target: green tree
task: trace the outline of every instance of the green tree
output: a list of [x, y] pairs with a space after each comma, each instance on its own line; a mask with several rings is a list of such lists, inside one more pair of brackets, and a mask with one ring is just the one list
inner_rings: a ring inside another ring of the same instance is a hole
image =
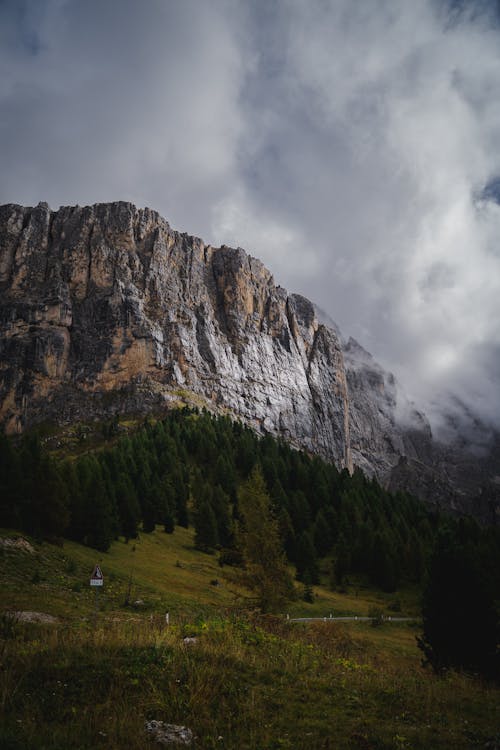
[[322, 557], [331, 549], [333, 542], [333, 537], [329, 523], [325, 513], [322, 508], [318, 513], [313, 526], [313, 537], [314, 545], [320, 557]]
[[297, 571], [297, 578], [305, 583], [307, 578], [312, 583], [319, 584], [319, 573], [317, 561], [317, 554], [314, 545], [311, 533], [305, 530], [299, 537], [297, 541], [296, 563]]
[[396, 561], [392, 549], [391, 541], [388, 534], [383, 534], [377, 533], [373, 542], [372, 559], [372, 567], [370, 577], [374, 584], [381, 587], [385, 592], [392, 592], [397, 588], [398, 580], [398, 574]]
[[46, 538], [61, 537], [67, 529], [69, 521], [69, 513], [66, 500], [65, 486], [55, 462], [45, 455], [41, 459], [36, 471], [32, 502], [32, 516], [33, 532]]
[[334, 579], [337, 585], [342, 586], [347, 574], [350, 570], [351, 564], [351, 554], [350, 547], [342, 533], [341, 535], [340, 533], [336, 547], [335, 554], [334, 564], [332, 572], [332, 584]]
[[207, 552], [213, 551], [219, 543], [218, 531], [217, 526], [217, 521], [212, 506], [208, 500], [202, 500], [199, 504], [195, 514], [194, 527], [195, 525], [195, 546], [202, 551]]
[[311, 577], [307, 571], [303, 580], [303, 584], [304, 584], [302, 597], [305, 602], [310, 603], [314, 603], [314, 592]]
[[23, 504], [23, 473], [19, 453], [18, 451], [14, 450], [12, 443], [7, 437], [0, 433], [0, 524], [5, 527], [21, 528], [24, 524]]
[[216, 485], [213, 490], [212, 505], [216, 519], [219, 543], [226, 548], [231, 546], [233, 536], [231, 510], [228, 496], [220, 486]]
[[117, 501], [121, 532], [124, 536], [126, 541], [137, 538], [138, 534], [138, 524], [141, 512], [131, 483], [126, 475], [117, 479], [115, 494]]
[[416, 639], [428, 662], [437, 671], [451, 667], [459, 668], [498, 679], [500, 672], [500, 657], [498, 650], [500, 631], [498, 604], [500, 553], [498, 533], [492, 534], [490, 545], [481, 545], [460, 537], [456, 530], [450, 530], [441, 533], [430, 562], [428, 582], [423, 594], [423, 637]]
[[255, 593], [258, 606], [265, 612], [276, 611], [294, 595], [293, 583], [287, 569], [282, 540], [279, 531], [279, 525], [271, 510], [271, 503], [260, 467], [255, 467], [246, 481], [240, 487], [238, 497], [239, 524], [237, 534], [237, 544], [241, 552], [245, 566], [241, 577], [244, 584]]

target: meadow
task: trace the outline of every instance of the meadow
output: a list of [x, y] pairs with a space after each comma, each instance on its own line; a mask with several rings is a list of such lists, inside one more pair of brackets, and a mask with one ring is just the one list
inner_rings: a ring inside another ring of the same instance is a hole
[[[261, 616], [214, 556], [195, 551], [192, 530], [177, 528], [173, 535], [157, 530], [132, 542], [117, 541], [106, 554], [66, 541], [63, 547], [30, 541], [32, 551], [3, 546], [0, 558], [2, 580], [0, 634], [0, 746], [5, 749], [142, 748], [155, 746], [145, 730], [145, 721], [152, 719], [188, 726], [195, 735], [194, 748], [314, 748], [405, 749], [498, 748], [499, 690], [476, 677], [451, 671], [440, 677], [423, 667], [415, 636], [420, 632], [418, 621], [385, 624], [320, 622], [305, 625], [286, 622], [286, 614]], [[411, 589], [390, 596], [356, 582], [340, 592], [314, 586], [315, 600], [311, 605], [299, 599], [288, 608], [291, 616], [367, 615], [375, 607], [388, 615], [397, 607], [404, 614], [418, 616], [418, 599]], [[97, 612], [89, 580], [95, 562], [101, 565], [105, 580]], [[45, 613], [57, 618], [55, 623], [24, 622], [6, 613], [27, 611]], [[2, 531], [0, 538], [13, 538], [13, 532]]]

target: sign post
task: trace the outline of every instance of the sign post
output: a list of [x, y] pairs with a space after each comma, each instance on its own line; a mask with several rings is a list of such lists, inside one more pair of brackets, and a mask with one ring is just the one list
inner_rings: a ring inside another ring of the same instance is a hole
[[100, 588], [103, 586], [103, 575], [99, 565], [96, 564], [92, 573], [90, 580], [90, 586], [94, 587], [95, 593], [95, 615], [96, 619], [99, 607], [99, 603], [98, 596]]

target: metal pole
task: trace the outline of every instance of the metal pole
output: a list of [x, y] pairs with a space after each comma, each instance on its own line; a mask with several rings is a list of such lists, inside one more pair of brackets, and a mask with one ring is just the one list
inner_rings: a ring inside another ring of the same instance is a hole
[[95, 585], [95, 624], [97, 621], [99, 606], [99, 587]]

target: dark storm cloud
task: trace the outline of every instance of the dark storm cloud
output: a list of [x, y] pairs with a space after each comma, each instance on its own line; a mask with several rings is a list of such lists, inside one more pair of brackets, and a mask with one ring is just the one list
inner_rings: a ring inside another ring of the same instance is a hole
[[442, 389], [454, 391], [461, 402], [498, 421], [500, 254], [500, 207], [493, 191], [500, 174], [500, 38], [495, 4], [398, 0], [253, 2], [182, 0], [17, 1], [0, 3], [0, 153], [2, 174], [0, 200], [33, 204], [44, 199], [53, 205], [123, 199], [156, 208], [176, 227], [217, 243], [238, 244], [265, 261], [281, 284], [308, 295], [400, 377], [415, 398], [433, 403]]

